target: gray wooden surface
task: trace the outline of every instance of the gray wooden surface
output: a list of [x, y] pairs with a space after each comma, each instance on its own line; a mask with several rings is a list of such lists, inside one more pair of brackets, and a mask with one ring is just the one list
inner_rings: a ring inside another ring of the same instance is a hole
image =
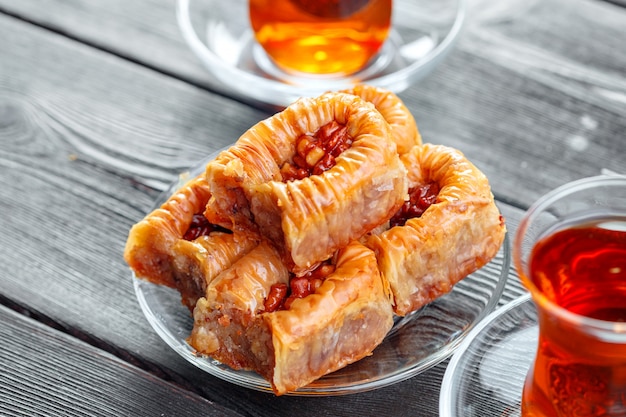
[[[400, 384], [367, 393], [331, 398], [278, 397], [241, 388], [204, 373], [180, 358], [159, 339], [142, 315], [134, 295], [130, 275], [121, 255], [129, 227], [146, 213], [161, 190], [174, 180], [177, 174], [207, 154], [230, 143], [253, 124], [276, 110], [232, 96], [206, 73], [184, 43], [174, 20], [175, 1], [0, 0], [0, 266], [0, 415], [103, 415], [384, 416], [436, 416], [440, 383], [446, 362]], [[610, 171], [626, 173], [626, 10], [613, 3], [593, 0], [494, 1], [471, 0], [470, 20], [457, 47], [433, 74], [400, 95], [417, 118], [424, 140], [458, 147], [487, 174], [512, 233], [527, 206], [547, 191], [570, 180]], [[501, 305], [524, 293], [512, 271]]]

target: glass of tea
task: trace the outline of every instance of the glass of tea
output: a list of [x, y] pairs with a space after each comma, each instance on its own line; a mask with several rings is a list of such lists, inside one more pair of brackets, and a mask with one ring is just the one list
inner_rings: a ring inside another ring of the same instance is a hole
[[537, 309], [539, 328], [539, 340], [536, 356], [527, 376], [522, 396], [522, 415], [526, 417], [568, 417], [591, 416], [626, 417], [626, 177], [614, 176], [600, 176], [580, 180], [563, 186], [539, 199], [526, 213], [516, 234], [513, 250], [514, 262], [524, 285], [530, 292]]
[[257, 41], [276, 65], [284, 71], [296, 74], [320, 74], [347, 75], [355, 73], [365, 67], [379, 51], [388, 36], [391, 24], [392, 0], [249, 0], [249, 18]]

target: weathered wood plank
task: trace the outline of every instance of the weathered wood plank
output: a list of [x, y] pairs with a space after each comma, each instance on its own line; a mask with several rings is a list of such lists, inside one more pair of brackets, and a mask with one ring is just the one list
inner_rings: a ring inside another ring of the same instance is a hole
[[0, 416], [75, 416], [79, 415], [102, 416], [241, 416], [239, 414], [213, 403], [174, 384], [166, 382], [105, 352], [8, 309], [0, 305], [0, 399]]
[[176, 0], [145, 0], [129, 2], [118, 0], [103, 2], [91, 2], [79, 0], [60, 1], [54, 0], [38, 0], [23, 2], [16, 2], [9, 0], [1, 0], [0, 10], [63, 33], [95, 46], [132, 59], [192, 81], [219, 90], [221, 86], [208, 75], [191, 52], [180, 35], [175, 17]]
[[[179, 170], [229, 142], [265, 114], [232, 101], [218, 97], [146, 69], [11, 18], [0, 16], [0, 35], [8, 41], [0, 44], [1, 67], [0, 76], [0, 203], [3, 215], [0, 221], [0, 262], [3, 266], [1, 295], [71, 334], [110, 351], [227, 408], [250, 416], [281, 415], [319, 416], [324, 415], [437, 415], [437, 397], [444, 364], [406, 382], [370, 393], [336, 398], [281, 398], [240, 388], [201, 372], [177, 356], [154, 333], [142, 315], [132, 289], [129, 271], [121, 256], [128, 229], [150, 208], [159, 188], [173, 180]], [[522, 211], [502, 205], [512, 230]], [[514, 281], [507, 292], [507, 300], [522, 291]]]
[[416, 114], [425, 137], [441, 143], [452, 143], [461, 149], [488, 174], [499, 197], [521, 207], [525, 207], [550, 189], [574, 179], [599, 174], [605, 169], [624, 173], [623, 162], [626, 158], [625, 114], [626, 108], [626, 54], [619, 40], [626, 38], [626, 10], [604, 2], [555, 0], [523, 2], [519, 1], [497, 2], [474, 0], [477, 4], [455, 54], [429, 79], [406, 92], [407, 101]]
[[[471, 0], [467, 27], [456, 49], [433, 75], [401, 94], [416, 117], [425, 139], [459, 148], [490, 177], [497, 197], [523, 208], [548, 190], [571, 180], [600, 173], [603, 168], [622, 173], [626, 152], [624, 133], [626, 129], [626, 54], [621, 43], [626, 36], [626, 9], [609, 3], [590, 0], [507, 1]], [[98, 2], [47, 0], [20, 2], [0, 0], [1, 9], [188, 81], [225, 93], [223, 86], [215, 83], [188, 49], [178, 31], [174, 15], [175, 1], [142, 0], [129, 3], [122, 0], [112, 0], [103, 5]]]
[[[163, 186], [173, 181], [177, 172], [210, 152], [229, 143], [262, 114], [233, 101], [213, 97], [198, 89], [39, 29], [14, 19], [0, 16], [1, 57], [0, 84], [0, 238], [0, 257], [3, 266], [2, 295], [50, 320], [68, 332], [137, 362], [155, 373], [192, 387], [180, 374], [196, 371], [162, 342], [145, 321], [135, 299], [128, 271], [121, 257], [129, 226], [145, 214]], [[211, 377], [199, 384], [219, 400], [230, 386]]]

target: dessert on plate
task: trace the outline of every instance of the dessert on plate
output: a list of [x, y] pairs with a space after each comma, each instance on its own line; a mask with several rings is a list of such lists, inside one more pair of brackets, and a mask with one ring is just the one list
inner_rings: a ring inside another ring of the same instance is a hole
[[162, 205], [131, 228], [123, 256], [138, 278], [179, 290], [183, 304], [193, 313], [193, 327], [187, 342], [200, 355], [206, 355], [235, 369], [254, 370], [268, 381], [277, 396], [291, 392], [372, 353], [392, 327], [394, 319], [418, 309], [450, 291], [456, 283], [494, 258], [502, 242], [506, 230], [485, 176], [456, 149], [423, 143], [413, 116], [397, 96], [380, 88], [357, 86], [350, 90], [301, 99], [277, 114], [254, 125], [231, 146], [207, 164], [204, 173], [187, 181]]

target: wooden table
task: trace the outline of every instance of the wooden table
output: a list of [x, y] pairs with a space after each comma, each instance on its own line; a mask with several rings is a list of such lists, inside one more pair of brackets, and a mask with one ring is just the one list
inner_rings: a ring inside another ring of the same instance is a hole
[[[361, 394], [326, 398], [280, 397], [245, 389], [211, 376], [186, 362], [163, 343], [142, 315], [122, 253], [129, 228], [147, 212], [160, 192], [183, 170], [210, 153], [230, 143], [253, 124], [271, 114], [270, 109], [230, 98], [225, 88], [211, 79], [184, 43], [174, 20], [175, 0], [23, 0], [0, 0], [0, 266], [0, 415], [49, 416], [107, 415], [148, 416], [212, 415], [237, 416], [437, 416], [440, 384], [447, 362], [396, 385]], [[432, 75], [400, 94], [416, 118], [425, 141], [455, 146], [487, 174], [512, 234], [524, 210], [539, 196], [568, 181], [608, 171], [626, 173], [626, 10], [615, 2], [592, 0], [492, 1], [472, 0], [469, 21], [456, 48]], [[525, 293], [512, 270], [500, 306]]]

